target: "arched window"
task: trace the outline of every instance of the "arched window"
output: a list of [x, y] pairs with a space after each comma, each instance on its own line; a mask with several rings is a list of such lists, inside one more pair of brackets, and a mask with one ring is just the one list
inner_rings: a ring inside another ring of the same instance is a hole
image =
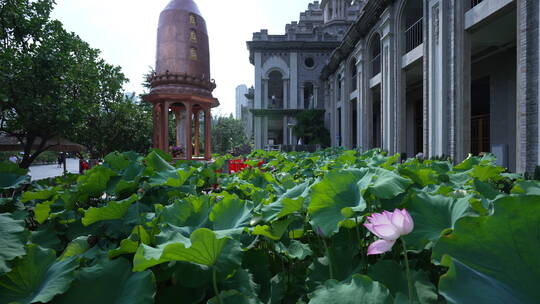
[[193, 60], [198, 60], [198, 52], [196, 48], [192, 47], [191, 49], [190, 47], [190, 59]]
[[314, 94], [314, 87], [312, 83], [305, 83], [304, 86], [304, 99], [303, 101], [304, 105], [304, 109], [312, 109], [315, 107]]
[[351, 63], [350, 69], [351, 77], [351, 92], [356, 91], [357, 89], [357, 63], [356, 59], [353, 59]]
[[404, 52], [407, 53], [413, 50], [417, 47], [423, 43], [423, 1], [418, 1], [408, 0], [404, 8], [401, 25], [403, 29], [403, 33], [405, 40], [405, 45]]
[[377, 75], [381, 72], [381, 52], [380, 39], [380, 35], [376, 34], [372, 39], [370, 44], [370, 48], [371, 70], [371, 77], [373, 77]]
[[192, 25], [197, 25], [197, 19], [195, 15], [194, 14], [190, 14], [189, 17], [189, 23]]
[[267, 108], [272, 109], [283, 109], [283, 74], [278, 71], [271, 71], [268, 76], [268, 103]]

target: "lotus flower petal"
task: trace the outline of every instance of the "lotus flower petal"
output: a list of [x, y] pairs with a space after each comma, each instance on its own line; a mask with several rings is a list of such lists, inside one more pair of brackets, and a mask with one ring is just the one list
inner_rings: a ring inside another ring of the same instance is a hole
[[400, 233], [400, 232], [395, 226], [390, 224], [391, 225], [374, 225], [373, 228], [374, 234], [378, 236], [380, 238], [386, 240], [393, 241], [399, 238], [401, 234]]
[[382, 254], [391, 250], [395, 242], [395, 241], [382, 240], [378, 240], [370, 244], [367, 255], [373, 255]]

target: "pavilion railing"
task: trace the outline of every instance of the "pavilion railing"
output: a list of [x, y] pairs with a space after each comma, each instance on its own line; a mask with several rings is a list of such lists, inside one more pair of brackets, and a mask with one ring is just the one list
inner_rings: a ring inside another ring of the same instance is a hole
[[423, 43], [424, 38], [423, 35], [423, 18], [420, 18], [418, 21], [405, 30], [405, 35], [406, 53], [410, 52]]

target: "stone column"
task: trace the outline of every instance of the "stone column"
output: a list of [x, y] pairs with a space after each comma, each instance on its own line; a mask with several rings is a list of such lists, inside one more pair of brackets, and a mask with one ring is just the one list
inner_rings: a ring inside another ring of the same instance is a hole
[[429, 117], [428, 122], [428, 140], [429, 152], [428, 157], [445, 155], [449, 155], [448, 144], [448, 121], [449, 121], [447, 100], [448, 96], [449, 72], [451, 69], [447, 67], [449, 41], [448, 37], [447, 10], [448, 1], [430, 0], [428, 4], [428, 17], [429, 24], [428, 29], [430, 41], [427, 54], [428, 58], [428, 113]]
[[454, 132], [450, 140], [452, 144], [451, 154], [455, 162], [461, 162], [467, 157], [471, 150], [471, 35], [465, 29], [465, 13], [469, 8], [470, 4], [460, 1], [456, 1], [454, 5], [455, 33], [455, 43], [452, 48], [455, 54], [454, 58], [456, 66], [455, 84], [456, 88], [455, 98], [452, 103], [452, 112], [455, 118], [450, 121], [454, 124], [451, 128]]
[[211, 109], [209, 108], [204, 110], [204, 114], [205, 118], [204, 117], [205, 129], [204, 127], [205, 135], [205, 143], [204, 141], [205, 147], [205, 159], [207, 160], [211, 160], [212, 155], [211, 154], [211, 139], [212, 141], [211, 134]]
[[199, 110], [195, 110], [197, 111], [194, 111], [194, 137], [195, 142], [194, 147], [195, 148], [194, 155], [199, 158], [200, 154], [200, 114]]
[[302, 108], [298, 106], [298, 53], [294, 52], [291, 52], [290, 55], [290, 96], [289, 94], [290, 100], [290, 107], [291, 109], [295, 109]]
[[319, 104], [319, 91], [320, 87], [318, 86], [314, 86], [314, 90], [313, 94], [314, 94], [312, 107], [314, 108], [312, 109], [318, 109], [319, 107], [318, 102]]
[[191, 159], [192, 157], [193, 152], [192, 141], [192, 106], [189, 102], [185, 104], [186, 108], [185, 130], [185, 151], [186, 159]]
[[289, 93], [288, 86], [289, 79], [288, 78], [284, 78], [283, 81], [283, 109], [289, 109], [290, 107], [290, 102], [288, 94]]
[[269, 107], [269, 97], [268, 99], [269, 91], [269, 80], [268, 78], [264, 78], [262, 82], [263, 84], [263, 91], [262, 108], [264, 109], [268, 109]]
[[298, 108], [301, 109], [305, 109], [304, 96], [304, 84], [301, 84], [300, 87], [300, 93], [299, 104]]
[[393, 26], [392, 13], [390, 8], [387, 8], [383, 13], [381, 17], [382, 22], [381, 25], [382, 33], [381, 37], [382, 59], [382, 82], [381, 86], [382, 90], [381, 94], [382, 112], [382, 148], [389, 151], [391, 154], [396, 153], [395, 141], [396, 137], [395, 126], [395, 103], [394, 99], [395, 89], [395, 78], [393, 73], [395, 66], [394, 58], [395, 46], [393, 31]]
[[364, 68], [364, 42], [363, 40], [358, 43], [356, 48], [356, 52], [357, 84], [357, 125], [353, 127], [357, 128], [357, 145], [363, 150], [367, 150], [366, 134], [365, 121], [365, 115], [367, 112], [365, 109], [365, 96], [367, 89], [364, 79], [365, 77], [363, 66]]

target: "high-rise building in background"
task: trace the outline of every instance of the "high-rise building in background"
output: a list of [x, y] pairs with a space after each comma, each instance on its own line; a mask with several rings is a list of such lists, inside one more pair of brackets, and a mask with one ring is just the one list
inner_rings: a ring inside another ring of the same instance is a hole
[[235, 111], [235, 118], [238, 119], [242, 119], [242, 107], [246, 107], [248, 102], [246, 95], [247, 93], [248, 95], [248, 87], [243, 84], [236, 87], [236, 102], [235, 107], [236, 105]]

